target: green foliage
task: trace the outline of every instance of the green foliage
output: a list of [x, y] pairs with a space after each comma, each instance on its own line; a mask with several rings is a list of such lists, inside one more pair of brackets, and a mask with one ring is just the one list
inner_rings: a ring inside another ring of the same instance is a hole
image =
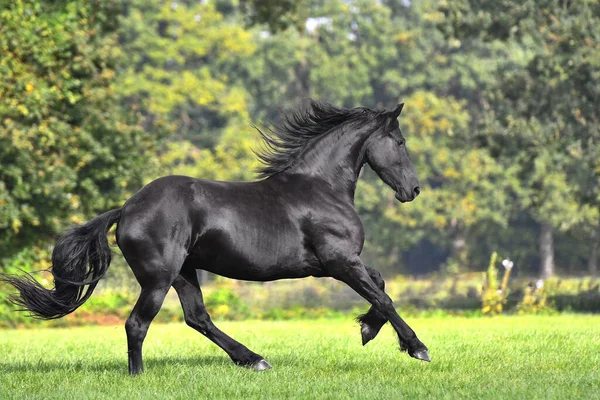
[[[16, 253], [6, 262], [0, 265], [0, 270], [9, 274], [15, 274], [32, 273], [40, 277], [42, 284], [50, 284], [53, 276], [47, 271], [50, 266], [49, 260], [50, 255], [46, 248], [34, 247], [25, 247]], [[28, 324], [32, 321], [26, 314], [18, 311], [18, 307], [13, 304], [9, 301], [9, 297], [12, 292], [11, 287], [3, 282], [0, 282], [0, 327], [16, 327], [24, 324]]]
[[546, 314], [552, 312], [552, 308], [548, 303], [547, 295], [543, 288], [543, 284], [539, 284], [535, 286], [530, 285], [525, 288], [522, 300], [517, 305], [517, 311], [520, 315], [525, 314], [539, 314], [543, 313]]
[[[399, 205], [390, 189], [366, 167], [355, 196], [367, 237], [362, 259], [388, 276], [441, 272], [451, 277], [470, 271], [481, 271], [493, 249], [518, 261], [518, 276], [537, 274], [539, 223], [552, 226], [559, 274], [581, 273], [588, 261], [599, 258], [596, 243], [600, 230], [600, 138], [597, 107], [600, 79], [598, 3], [590, 0], [567, 2], [561, 0], [480, 2], [475, 0], [439, 1], [311, 0], [295, 1], [153, 1], [41, 2], [21, 0], [8, 3], [0, 12], [0, 248], [8, 263], [27, 263], [10, 257], [22, 249], [51, 242], [59, 231], [98, 212], [118, 206], [143, 183], [165, 174], [182, 174], [208, 179], [249, 181], [256, 178], [258, 138], [249, 123], [277, 121], [282, 108], [294, 107], [308, 96], [346, 106], [391, 107], [402, 101], [407, 104], [399, 121], [421, 180], [422, 195], [413, 203]], [[441, 295], [405, 292], [414, 307], [455, 304], [467, 308], [476, 303], [481, 288], [454, 285], [461, 295], [445, 296], [453, 285], [451, 279], [444, 281]], [[116, 282], [134, 282], [123, 261], [110, 271]]]
[[216, 319], [233, 319], [237, 320], [246, 318], [250, 316], [250, 308], [229, 288], [223, 287], [211, 292], [210, 295], [206, 296], [206, 304], [207, 310], [212, 317]]
[[598, 120], [598, 103], [600, 68], [600, 53], [597, 43], [600, 38], [600, 29], [597, 23], [600, 13], [600, 5], [595, 1], [564, 2], [560, 0], [483, 2], [463, 0], [440, 3], [438, 26], [449, 40], [504, 42], [519, 49], [523, 56], [506, 58], [497, 71], [502, 73], [485, 96], [480, 110], [483, 136], [479, 139], [503, 165], [516, 167], [518, 179], [513, 182], [520, 209], [527, 210], [536, 221], [564, 231], [582, 223], [597, 226], [598, 192], [600, 173], [597, 165], [600, 134]]
[[[489, 310], [482, 308], [482, 299], [487, 299], [489, 286], [486, 277], [479, 273], [462, 274], [449, 277], [430, 277], [426, 279], [407, 279], [401, 276], [386, 281], [386, 291], [394, 301], [399, 312], [402, 316], [438, 317], [452, 315], [475, 317], [500, 314], [552, 314], [558, 312], [600, 313], [600, 281], [592, 279], [550, 279], [544, 282], [543, 289], [536, 288], [536, 283], [525, 280], [513, 280], [508, 289], [508, 272], [503, 283], [498, 283], [496, 271], [494, 287], [505, 288], [501, 297], [496, 291], [489, 293]], [[311, 279], [266, 283], [238, 282], [225, 279], [203, 286], [206, 307], [214, 320], [277, 320], [331, 318], [342, 316], [353, 318], [365, 312], [368, 306], [363, 299], [343, 284], [329, 279]], [[0, 328], [48, 326], [53, 327], [84, 325], [111, 325], [124, 323], [137, 299], [139, 292], [98, 288], [89, 300], [77, 311], [63, 319], [48, 321], [34, 320], [16, 311], [6, 298], [8, 291], [0, 288]], [[176, 293], [172, 290], [156, 319], [158, 323], [183, 321], [183, 314]]]
[[547, 295], [551, 306], [559, 311], [565, 311], [576, 310], [579, 312], [596, 312], [600, 306], [600, 281], [597, 279], [569, 279], [553, 278], [545, 281], [543, 287], [543, 293]]
[[275, 33], [282, 31], [290, 27], [301, 29], [306, 16], [303, 12], [308, 2], [305, 0], [240, 0], [240, 5], [245, 15], [246, 20], [248, 24], [264, 24], [268, 25], [271, 31]]
[[123, 49], [130, 57], [121, 64], [117, 82], [117, 90], [125, 99], [125, 105], [139, 111], [143, 116], [144, 128], [158, 135], [168, 135], [172, 141], [187, 139], [197, 145], [212, 146], [219, 138], [221, 129], [227, 126], [230, 120], [238, 118], [247, 119], [247, 95], [243, 87], [237, 85], [239, 65], [245, 62], [254, 52], [256, 47], [252, 33], [238, 24], [231, 24], [217, 8], [215, 2], [202, 2], [190, 3], [153, 0], [149, 1], [130, 1], [127, 6], [127, 14], [121, 18], [119, 34]]
[[131, 312], [132, 306], [138, 298], [134, 294], [122, 291], [106, 290], [100, 293], [102, 294], [99, 296], [93, 296], [82, 306], [81, 311], [88, 314], [98, 314], [122, 316], [127, 315]]
[[4, 258], [30, 244], [43, 242], [69, 224], [81, 222], [90, 215], [119, 205], [142, 181], [142, 167], [148, 171], [148, 150], [151, 146], [146, 135], [128, 120], [119, 110], [114, 88], [115, 64], [121, 55], [116, 39], [114, 22], [119, 9], [116, 3], [79, 1], [54, 3], [19, 0], [5, 4], [0, 13], [0, 249]]
[[492, 315], [497, 315], [502, 313], [504, 304], [506, 303], [506, 296], [500, 287], [497, 276], [498, 272], [496, 268], [497, 254], [495, 251], [491, 256], [489, 266], [486, 275], [485, 287], [484, 288], [481, 299], [482, 305], [481, 311], [485, 314]]

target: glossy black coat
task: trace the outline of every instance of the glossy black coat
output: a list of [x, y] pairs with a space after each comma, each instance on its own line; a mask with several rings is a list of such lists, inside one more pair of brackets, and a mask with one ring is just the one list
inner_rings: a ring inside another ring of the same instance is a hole
[[[55, 292], [49, 295], [28, 278], [4, 278], [19, 289], [20, 297], [14, 300], [44, 319], [59, 317], [72, 311], [87, 299], [110, 263], [105, 234], [113, 223], [118, 221], [117, 243], [141, 286], [140, 296], [126, 324], [129, 355], [129, 372], [134, 374], [142, 371], [142, 343], [152, 320], [159, 310], [169, 288], [173, 286], [179, 295], [187, 323], [223, 348], [236, 363], [260, 370], [271, 368], [265, 360], [225, 334], [214, 325], [205, 309], [196, 273], [200, 269], [231, 278], [254, 281], [268, 281], [287, 278], [332, 277], [346, 283], [373, 305], [368, 313], [359, 317], [364, 345], [376, 336], [383, 324], [389, 320], [398, 334], [402, 350], [406, 350], [413, 357], [429, 361], [427, 350], [412, 330], [398, 315], [384, 289], [384, 283], [378, 272], [362, 263], [360, 256], [364, 241], [363, 227], [354, 207], [354, 193], [361, 168], [367, 162], [395, 192], [398, 201], [412, 201], [419, 193], [419, 184], [397, 121], [403, 105], [390, 112], [364, 109], [343, 110], [326, 104], [312, 102], [307, 112], [298, 112], [272, 133], [264, 136], [272, 152], [261, 155], [267, 163], [262, 172], [265, 179], [250, 183], [206, 181], [183, 176], [168, 176], [153, 181], [130, 198], [121, 209], [108, 212], [69, 233], [56, 245], [53, 270], [57, 284]], [[66, 266], [70, 259], [79, 260], [76, 268]], [[39, 299], [45, 299], [47, 306], [39, 306]], [[84, 284], [90, 286], [87, 292], [80, 290]], [[89, 255], [84, 260], [79, 256], [84, 252]]]

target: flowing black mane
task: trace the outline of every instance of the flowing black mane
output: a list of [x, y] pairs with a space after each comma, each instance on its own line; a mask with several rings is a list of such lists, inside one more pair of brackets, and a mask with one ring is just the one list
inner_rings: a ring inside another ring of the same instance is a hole
[[299, 109], [290, 115], [285, 115], [281, 123], [266, 132], [257, 129], [265, 144], [264, 149], [255, 153], [265, 165], [258, 169], [259, 177], [264, 178], [272, 176], [289, 168], [308, 145], [316, 138], [321, 136], [337, 126], [348, 121], [375, 117], [381, 114], [382, 112], [364, 108], [347, 109], [337, 107], [328, 103], [310, 100], [308, 109], [304, 110]]

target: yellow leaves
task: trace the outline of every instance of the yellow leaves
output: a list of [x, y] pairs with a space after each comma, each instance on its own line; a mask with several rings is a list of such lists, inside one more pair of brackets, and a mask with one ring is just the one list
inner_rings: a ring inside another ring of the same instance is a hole
[[467, 193], [467, 194], [461, 201], [461, 206], [463, 210], [466, 213], [472, 213], [478, 208], [475, 204], [475, 197], [474, 193], [471, 191]]
[[27, 92], [31, 92], [32, 91], [34, 87], [32, 82], [28, 82], [26, 85], [26, 88], [25, 88]]
[[230, 308], [227, 304], [221, 304], [217, 306], [212, 310], [211, 311], [211, 315], [215, 316], [215, 318], [219, 318], [228, 315]]
[[434, 220], [434, 225], [437, 229], [441, 229], [446, 226], [447, 222], [447, 218], [444, 216], [440, 214], [436, 214]]
[[67, 92], [66, 94], [67, 100], [68, 100], [70, 104], [75, 104], [78, 100], [80, 97], [71, 92]]
[[408, 218], [404, 221], [406, 225], [407, 226], [413, 228], [417, 226], [417, 220], [413, 218]]
[[68, 195], [70, 203], [72, 209], [78, 209], [80, 205], [80, 203], [79, 196], [75, 195]]
[[253, 34], [249, 31], [242, 30], [237, 28], [232, 34], [226, 35], [223, 39], [221, 44], [224, 48], [224, 54], [240, 54], [251, 55], [256, 51], [257, 47], [255, 43], [251, 39]]
[[220, 101], [224, 109], [229, 113], [238, 115], [244, 118], [248, 118], [248, 107], [246, 99], [246, 93], [241, 89], [233, 87]]
[[447, 148], [443, 148], [439, 150], [437, 154], [439, 162], [443, 165], [448, 163], [450, 158], [449, 150]]
[[465, 110], [465, 102], [456, 100], [452, 98], [441, 98], [433, 93], [419, 90], [406, 99], [407, 110], [403, 124], [405, 124], [412, 135], [417, 135], [420, 137], [432, 136], [440, 134], [449, 136], [453, 135], [455, 130], [461, 129], [465, 129], [469, 120], [469, 115]]
[[21, 221], [17, 219], [13, 219], [12, 222], [11, 226], [14, 232], [17, 233], [19, 232], [22, 225], [22, 223]]
[[449, 40], [449, 46], [452, 48], [460, 48], [461, 44], [462, 45], [461, 41], [455, 38], [453, 38]]
[[17, 110], [24, 116], [28, 116], [29, 115], [29, 111], [25, 105], [21, 104], [17, 106]]
[[44, 250], [40, 255], [40, 259], [34, 264], [35, 266], [35, 270], [39, 271], [43, 270], [47, 270], [51, 267], [51, 263], [48, 256]]
[[443, 176], [446, 178], [451, 179], [459, 179], [461, 176], [460, 172], [453, 168], [448, 168], [443, 172]]
[[101, 75], [102, 78], [107, 80], [108, 81], [112, 81], [113, 79], [116, 75], [116, 71], [111, 69], [104, 69]]
[[81, 216], [77, 215], [73, 215], [70, 217], [70, 221], [72, 224], [76, 224], [79, 225], [84, 223], [85, 221]]
[[434, 23], [438, 23], [443, 21], [444, 19], [444, 15], [441, 11], [437, 11], [435, 12], [425, 13], [423, 17], [424, 20], [427, 21]]
[[14, 128], [9, 130], [12, 141], [12, 145], [15, 149], [32, 151], [35, 148], [31, 142], [30, 136], [30, 132], [20, 129], [16, 129]]
[[402, 31], [404, 32], [400, 32], [395, 36], [395, 40], [403, 45], [405, 45], [409, 44], [414, 41], [415, 35], [416, 37], [416, 32], [412, 31]]

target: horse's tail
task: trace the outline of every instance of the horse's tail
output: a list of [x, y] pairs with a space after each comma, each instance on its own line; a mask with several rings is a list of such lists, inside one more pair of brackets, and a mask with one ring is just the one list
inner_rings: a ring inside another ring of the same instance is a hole
[[19, 294], [11, 296], [10, 300], [24, 311], [29, 311], [33, 317], [43, 319], [53, 319], [60, 318], [74, 311], [90, 297], [94, 289], [109, 267], [111, 260], [111, 252], [106, 236], [112, 225], [120, 219], [122, 209], [114, 209], [92, 219], [85, 224], [72, 229], [57, 241], [52, 254], [52, 272], [54, 279], [55, 288], [50, 290], [45, 288], [29, 274], [22, 277], [1, 274], [0, 279], [12, 285], [18, 290]]

